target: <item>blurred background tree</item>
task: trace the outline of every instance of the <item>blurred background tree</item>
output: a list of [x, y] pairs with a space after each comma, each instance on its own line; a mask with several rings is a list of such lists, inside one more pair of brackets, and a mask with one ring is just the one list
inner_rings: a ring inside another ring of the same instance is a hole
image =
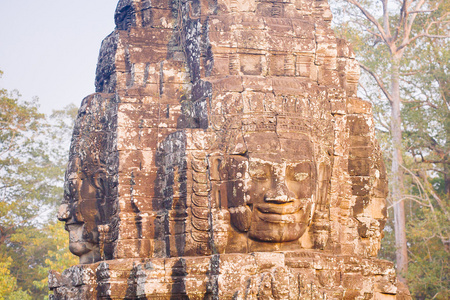
[[402, 280], [408, 284], [415, 299], [450, 299], [449, 270], [450, 221], [449, 217], [450, 165], [449, 77], [450, 5], [449, 1], [413, 0], [390, 1], [386, 0], [339, 0], [330, 2], [333, 11], [336, 34], [352, 43], [362, 70], [359, 96], [372, 102], [379, 138], [384, 148], [386, 164], [390, 172], [389, 220], [385, 230], [381, 256], [396, 262]]
[[71, 136], [72, 126], [77, 110], [75, 106], [71, 105], [60, 111], [56, 111], [49, 117], [39, 112], [38, 99], [31, 101], [22, 101], [18, 92], [0, 89], [0, 299], [44, 299], [48, 293], [46, 281], [50, 269], [60, 270], [77, 263], [77, 259], [68, 250], [68, 236], [65, 232], [63, 225], [56, 222], [56, 210], [62, 196], [63, 179]]

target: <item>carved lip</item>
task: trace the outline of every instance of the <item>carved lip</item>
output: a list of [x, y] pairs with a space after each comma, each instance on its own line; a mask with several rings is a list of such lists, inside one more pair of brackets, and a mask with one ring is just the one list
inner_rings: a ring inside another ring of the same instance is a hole
[[65, 225], [66, 231], [67, 229], [69, 232], [69, 228], [71, 230], [75, 228], [83, 225], [84, 223], [85, 222], [80, 222], [75, 220], [74, 218], [70, 218], [70, 219], [66, 221]]
[[282, 215], [293, 214], [299, 211], [301, 207], [301, 205], [300, 201], [296, 199], [295, 201], [284, 203], [264, 203], [258, 204], [256, 205], [256, 209], [260, 212], [266, 214], [277, 214]]
[[265, 222], [278, 223], [297, 223], [301, 222], [303, 214], [300, 213], [301, 205], [299, 200], [294, 200], [293, 202], [283, 203], [270, 203], [258, 204], [256, 207], [256, 211], [258, 218]]
[[291, 214], [282, 214], [266, 213], [262, 213], [258, 211], [257, 210], [257, 214], [258, 218], [265, 222], [276, 223], [301, 223], [302, 221], [303, 214], [299, 212], [298, 212]]

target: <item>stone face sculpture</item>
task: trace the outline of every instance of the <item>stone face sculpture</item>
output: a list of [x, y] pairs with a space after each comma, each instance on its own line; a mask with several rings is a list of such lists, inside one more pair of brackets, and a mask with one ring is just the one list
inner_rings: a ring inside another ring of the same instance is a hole
[[65, 177], [64, 198], [58, 213], [58, 220], [66, 222], [66, 229], [69, 233], [70, 251], [80, 257], [80, 264], [92, 263], [100, 260], [113, 258], [110, 245], [104, 241], [104, 232], [106, 228], [114, 228], [118, 223], [117, 190], [117, 185], [112, 175], [117, 165], [117, 153], [108, 151], [112, 146], [114, 135], [112, 128], [108, 128], [112, 123], [107, 121], [111, 116], [111, 110], [102, 110], [112, 103], [98, 95], [94, 95], [83, 100], [74, 129], [70, 152], [69, 162]]
[[116, 29], [102, 42], [96, 76], [96, 93], [83, 100], [75, 125], [66, 177], [64, 199], [57, 218], [66, 223], [72, 253], [80, 257], [80, 264], [60, 273], [50, 273], [49, 283], [56, 299], [378, 299], [409, 298], [407, 290], [398, 289], [393, 264], [376, 259], [386, 218], [387, 175], [375, 137], [370, 104], [356, 97], [359, 69], [351, 48], [345, 41], [337, 39], [330, 27], [332, 17], [326, 1], [306, 0], [222, 0], [178, 1], [120, 0], [115, 13]]
[[231, 223], [241, 232], [248, 232], [249, 238], [260, 241], [269, 242], [289, 242], [297, 240], [303, 235], [311, 221], [313, 213], [316, 177], [311, 144], [308, 136], [296, 135], [283, 139], [278, 136], [276, 132], [265, 132], [261, 133], [248, 133], [245, 138], [248, 142], [246, 152], [241, 155], [231, 155], [227, 161], [227, 168], [236, 175], [228, 179], [227, 190]]

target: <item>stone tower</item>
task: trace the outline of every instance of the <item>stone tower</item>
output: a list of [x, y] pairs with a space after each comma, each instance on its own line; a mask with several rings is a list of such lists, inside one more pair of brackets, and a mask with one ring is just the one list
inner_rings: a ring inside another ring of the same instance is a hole
[[65, 192], [58, 216], [69, 232], [71, 252], [80, 257], [80, 264], [61, 273], [51, 273], [48, 280], [55, 299], [409, 299], [408, 292], [398, 286], [393, 264], [376, 258], [386, 218], [387, 179], [379, 147], [376, 141], [370, 104], [356, 97], [359, 68], [349, 44], [336, 38], [330, 26], [332, 16], [326, 0], [120, 0], [115, 13], [116, 29], [102, 42], [96, 74], [96, 92], [83, 100], [75, 124], [65, 180]]

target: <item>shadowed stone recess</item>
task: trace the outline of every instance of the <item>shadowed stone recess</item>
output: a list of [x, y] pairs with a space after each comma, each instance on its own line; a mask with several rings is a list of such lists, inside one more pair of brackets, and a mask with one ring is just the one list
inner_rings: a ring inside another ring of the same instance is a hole
[[371, 105], [356, 96], [360, 68], [348, 43], [335, 37], [330, 25], [332, 17], [327, 1], [305, 0], [120, 0], [115, 13], [116, 29], [102, 42], [95, 79], [96, 93], [83, 100], [75, 123], [65, 181], [64, 197], [57, 218], [66, 223], [72, 253], [80, 257], [80, 264], [59, 273], [51, 272], [48, 279], [53, 299], [410, 299], [408, 290], [397, 281], [393, 264], [376, 258], [386, 220], [387, 179], [380, 149], [375, 137]]

